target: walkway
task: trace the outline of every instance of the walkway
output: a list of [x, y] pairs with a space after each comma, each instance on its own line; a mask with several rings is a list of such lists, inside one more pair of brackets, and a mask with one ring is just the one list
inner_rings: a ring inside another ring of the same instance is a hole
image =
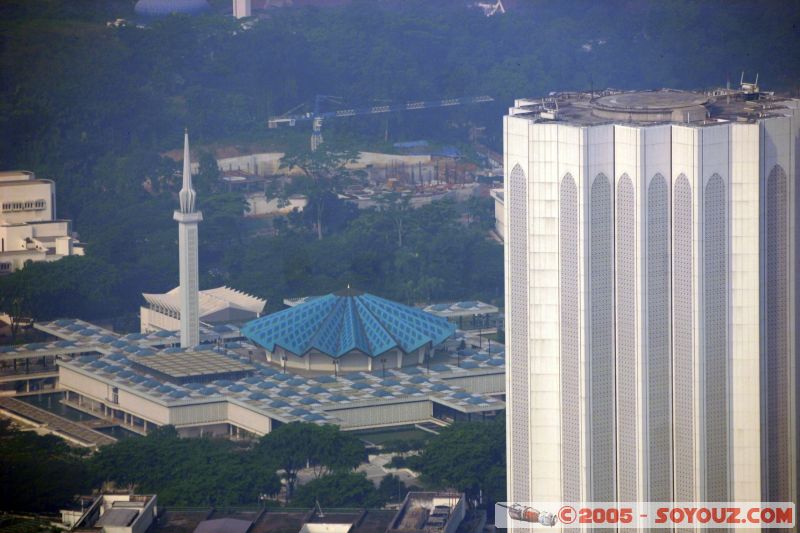
[[85, 446], [101, 446], [117, 442], [114, 438], [88, 428], [78, 423], [71, 421], [47, 411], [11, 397], [0, 397], [0, 411], [8, 414], [13, 418], [21, 418], [30, 423], [42, 426], [68, 439]]

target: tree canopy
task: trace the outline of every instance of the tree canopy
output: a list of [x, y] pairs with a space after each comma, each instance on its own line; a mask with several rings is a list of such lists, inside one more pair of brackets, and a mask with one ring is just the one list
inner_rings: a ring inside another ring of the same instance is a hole
[[505, 418], [501, 417], [489, 422], [458, 422], [442, 430], [440, 434], [431, 439], [420, 455], [409, 458], [408, 465], [422, 473], [424, 481], [441, 488], [454, 488], [464, 492], [475, 502], [482, 494], [485, 504], [490, 505], [495, 502], [505, 500], [506, 481], [505, 426]]
[[151, 431], [147, 437], [125, 439], [103, 448], [88, 462], [98, 480], [112, 482], [121, 487], [132, 486], [140, 493], [157, 493], [160, 502], [166, 505], [220, 506], [227, 505], [256, 504], [260, 494], [276, 495], [280, 489], [280, 481], [275, 473], [276, 463], [268, 457], [253, 452], [245, 446], [226, 439], [216, 438], [179, 438], [174, 428], [168, 426]]
[[[335, 8], [275, 8], [247, 30], [229, 16], [230, 3], [219, 2], [208, 16], [170, 16], [138, 24], [130, 0], [8, 0], [0, 3], [0, 160], [5, 168], [26, 168], [57, 182], [58, 216], [70, 219], [87, 247], [87, 258], [32, 267], [29, 273], [4, 277], [0, 292], [22, 285], [33, 318], [45, 319], [66, 314], [89, 319], [125, 316], [133, 326], [141, 292], [163, 292], [177, 285], [176, 231], [171, 216], [180, 179], [174, 153], [181, 145], [181, 130], [188, 126], [195, 146], [200, 148], [198, 186], [205, 219], [200, 228], [201, 285], [228, 283], [279, 303], [283, 298], [324, 292], [349, 282], [386, 297], [404, 300], [502, 298], [502, 251], [474, 231], [460, 231], [448, 207], [437, 224], [432, 212], [389, 205], [384, 214], [359, 212], [325, 188], [313, 188], [314, 177], [305, 182], [311, 201], [306, 212], [285, 218], [276, 238], [241, 220], [242, 201], [213, 186], [219, 175], [210, 158], [214, 147], [237, 147], [245, 151], [285, 151], [289, 165], [302, 161], [296, 146], [307, 145], [310, 123], [270, 131], [266, 120], [303, 104], [305, 112], [318, 94], [343, 96], [342, 105], [399, 102], [487, 93], [496, 99], [491, 104], [329, 120], [325, 125], [325, 144], [342, 153], [357, 148], [391, 149], [388, 141], [426, 138], [432, 142], [467, 144], [469, 125], [486, 126], [485, 144], [502, 150], [501, 117], [514, 99], [561, 90], [607, 87], [640, 88], [698, 88], [723, 84], [743, 71], [757, 73], [768, 89], [796, 91], [800, 47], [794, 46], [800, 15], [794, 1], [694, 0], [519, 2], [507, 14], [488, 18], [465, 2], [355, 0]], [[469, 229], [486, 228], [491, 219], [486, 202], [466, 221]], [[123, 28], [105, 24], [119, 17], [131, 21]], [[49, 291], [59, 296], [48, 303], [38, 298]], [[41, 291], [29, 283], [34, 278], [43, 282]]]
[[311, 481], [299, 487], [292, 504], [302, 507], [313, 507], [317, 501], [322, 507], [337, 508], [381, 508], [385, 503], [385, 496], [376, 490], [372, 482], [367, 479], [365, 473], [343, 472], [334, 472]]
[[346, 473], [367, 460], [365, 445], [352, 434], [343, 432], [335, 425], [319, 425], [296, 422], [292, 422], [278, 427], [261, 438], [257, 449], [259, 453], [274, 460], [282, 471], [287, 487], [287, 498], [292, 498], [297, 479], [298, 470], [312, 466], [316, 480], [329, 473]]
[[30, 431], [21, 432], [11, 429], [8, 420], [0, 420], [0, 503], [0, 509], [9, 512], [35, 511], [40, 512], [56, 512], [61, 507], [71, 504], [75, 496], [90, 490], [93, 485], [93, 480], [83, 458], [82, 452], [70, 447], [60, 438], [52, 435], [40, 436]]

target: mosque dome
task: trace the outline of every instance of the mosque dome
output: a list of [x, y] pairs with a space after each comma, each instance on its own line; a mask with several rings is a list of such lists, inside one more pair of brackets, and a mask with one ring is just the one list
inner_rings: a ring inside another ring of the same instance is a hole
[[196, 14], [204, 12], [211, 8], [206, 0], [139, 0], [136, 4], [134, 9], [136, 14], [144, 16], [164, 16], [172, 14]]

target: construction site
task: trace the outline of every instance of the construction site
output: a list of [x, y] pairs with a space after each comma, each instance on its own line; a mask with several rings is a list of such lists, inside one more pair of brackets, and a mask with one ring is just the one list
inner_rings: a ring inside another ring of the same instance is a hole
[[[360, 151], [342, 167], [350, 177], [335, 191], [340, 199], [352, 202], [362, 209], [377, 206], [381, 197], [389, 193], [397, 193], [408, 197], [413, 208], [446, 198], [461, 202], [476, 194], [480, 184], [502, 180], [502, 157], [479, 141], [484, 128], [470, 127], [469, 144], [462, 147], [438, 144], [424, 139], [394, 143], [387, 152]], [[243, 215], [250, 217], [285, 215], [293, 211], [303, 211], [309, 200], [303, 194], [284, 194], [280, 191], [292, 190], [292, 181], [305, 173], [299, 167], [285, 164], [285, 151], [259, 151], [253, 148], [225, 146], [213, 150], [223, 189], [244, 193], [248, 205]], [[311, 126], [309, 145], [311, 152], [316, 152], [323, 144], [323, 125], [334, 119], [483, 104], [494, 100], [488, 96], [478, 96], [365, 107], [342, 108], [342, 99], [318, 94], [310, 111], [297, 113], [306, 105], [300, 105], [284, 114], [270, 118], [268, 124], [270, 129], [298, 126], [309, 122]], [[200, 173], [200, 164], [192, 163], [192, 174]]]

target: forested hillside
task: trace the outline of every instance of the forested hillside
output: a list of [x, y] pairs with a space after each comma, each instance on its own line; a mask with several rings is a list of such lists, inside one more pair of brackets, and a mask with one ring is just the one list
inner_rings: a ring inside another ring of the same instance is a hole
[[[72, 219], [108, 284], [95, 289], [99, 301], [108, 296], [109, 310], [94, 309], [84, 315], [131, 313], [139, 292], [165, 290], [177, 283], [176, 234], [170, 211], [174, 205], [172, 174], [178, 166], [158, 154], [180, 147], [182, 128], [189, 127], [195, 147], [253, 142], [264, 149], [278, 149], [307, 138], [307, 128], [267, 130], [266, 118], [312, 101], [315, 94], [338, 95], [355, 104], [488, 94], [496, 99], [489, 105], [330, 122], [325, 135], [356, 148], [381, 144], [387, 131], [390, 141], [424, 138], [442, 142], [466, 141], [468, 123], [486, 127], [486, 142], [501, 150], [501, 116], [516, 97], [542, 95], [550, 91], [599, 87], [644, 88], [655, 87], [698, 88], [738, 81], [742, 69], [768, 90], [796, 91], [800, 69], [799, 12], [796, 1], [665, 0], [557, 1], [521, 0], [505, 15], [488, 18], [462, 0], [356, 0], [342, 7], [275, 9], [247, 30], [224, 13], [230, 2], [214, 1], [215, 13], [198, 17], [172, 16], [140, 26], [108, 27], [105, 22], [121, 17], [134, 21], [133, 0], [6, 0], [0, 4], [0, 168], [25, 168], [57, 181], [59, 216]], [[217, 251], [201, 264], [206, 283], [235, 282], [246, 264], [288, 261], [278, 241], [261, 242], [256, 249], [237, 239], [244, 234], [235, 216], [240, 206], [232, 198], [204, 196], [203, 247]], [[323, 282], [277, 291], [266, 276], [254, 283], [252, 270], [243, 284], [250, 290], [277, 299], [325, 287]], [[436, 298], [448, 297], [451, 280], [427, 270], [422, 274], [442, 280], [416, 292]], [[462, 297], [477, 296], [483, 287], [458, 279]], [[495, 246], [486, 269], [500, 272], [501, 251]], [[70, 295], [81, 295], [77, 282], [65, 281]], [[55, 277], [65, 266], [40, 266]], [[503, 280], [498, 278], [485, 292], [495, 295]], [[341, 284], [340, 269], [323, 274]], [[396, 276], [397, 270], [383, 269], [373, 276]], [[316, 264], [312, 243], [302, 250]], [[295, 247], [305, 242], [305, 235], [290, 242]], [[391, 288], [388, 296], [402, 295], [402, 289]], [[91, 272], [92, 264], [71, 271]], [[17, 286], [22, 276], [3, 283]]]

